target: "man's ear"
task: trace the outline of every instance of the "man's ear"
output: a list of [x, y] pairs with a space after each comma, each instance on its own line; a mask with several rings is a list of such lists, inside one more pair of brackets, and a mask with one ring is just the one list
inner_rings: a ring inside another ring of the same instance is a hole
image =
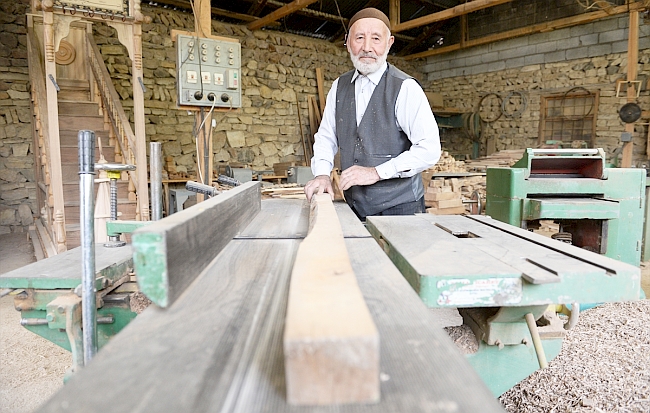
[[391, 35], [389, 38], [388, 43], [388, 50], [390, 50], [390, 48], [393, 44], [394, 42], [394, 38], [395, 40], [394, 36]]

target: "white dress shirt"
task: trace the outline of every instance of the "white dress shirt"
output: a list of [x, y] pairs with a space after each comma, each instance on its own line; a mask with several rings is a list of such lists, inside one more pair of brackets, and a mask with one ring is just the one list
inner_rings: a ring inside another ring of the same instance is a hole
[[[412, 144], [411, 148], [398, 156], [386, 162], [375, 167], [381, 179], [400, 178], [410, 177], [434, 165], [440, 159], [441, 151], [438, 127], [425, 94], [417, 82], [413, 79], [405, 79], [397, 96], [395, 108], [396, 122], [398, 129], [404, 132]], [[330, 175], [334, 162], [334, 157], [338, 150], [338, 142], [336, 134], [336, 98], [339, 79], [337, 78], [333, 83], [327, 97], [323, 118], [318, 131], [315, 135], [314, 154], [311, 160], [311, 168], [314, 176], [323, 175]], [[376, 71], [364, 77], [356, 70], [350, 81], [355, 83], [355, 94], [357, 118], [357, 127], [361, 121], [371, 95], [387, 68], [385, 63]]]

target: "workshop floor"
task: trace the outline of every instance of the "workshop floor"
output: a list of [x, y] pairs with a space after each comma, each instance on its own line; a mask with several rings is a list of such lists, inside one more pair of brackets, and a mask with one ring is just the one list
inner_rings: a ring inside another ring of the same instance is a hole
[[[28, 413], [33, 411], [45, 401], [63, 385], [63, 375], [72, 362], [70, 353], [20, 326], [20, 313], [14, 309], [12, 296], [6, 296], [0, 299], [0, 412], [13, 413]], [[26, 233], [0, 234], [0, 274], [16, 269], [35, 261], [33, 247]]]
[[[71, 362], [70, 353], [19, 326], [20, 313], [14, 310], [12, 297], [8, 296], [0, 299], [0, 412], [23, 413], [31, 413], [63, 385], [63, 377]], [[560, 411], [590, 411], [595, 412], [618, 411], [599, 408], [597, 396], [586, 394], [580, 397], [563, 397], [560, 393], [565, 390], [570, 393], [570, 383], [564, 382], [553, 389], [554, 399], [540, 400], [539, 395], [548, 393], [548, 384], [558, 380], [546, 376], [553, 373], [556, 369], [551, 369], [543, 376], [538, 372], [513, 390], [501, 400], [510, 412], [545, 412], [551, 406], [566, 408]], [[35, 260], [32, 246], [25, 233], [0, 235], [0, 274], [18, 268]], [[650, 262], [641, 263], [642, 277], [642, 287], [650, 298]], [[650, 318], [644, 309], [635, 308], [624, 318], [633, 317], [642, 322], [644, 317]], [[617, 384], [604, 378], [596, 380], [608, 385], [609, 392], [624, 393], [630, 389], [610, 389]], [[574, 345], [568, 349], [564, 348], [556, 360], [571, 360], [571, 352], [575, 352]], [[622, 314], [627, 311], [630, 304], [607, 304], [617, 308], [615, 314]], [[602, 349], [612, 349], [611, 355], [614, 360], [618, 355], [617, 346], [607, 342]], [[598, 365], [606, 365], [603, 361], [607, 355], [597, 351]], [[566, 377], [567, 371], [558, 369], [558, 377]], [[591, 341], [590, 348], [599, 347], [593, 341], [598, 339], [594, 338], [583, 342]], [[647, 351], [650, 342], [641, 344], [643, 351]], [[578, 355], [592, 352], [578, 349]], [[613, 372], [603, 371], [605, 378]], [[647, 405], [639, 404], [638, 408], [645, 409]], [[643, 325], [646, 331], [650, 320]], [[612, 337], [606, 337], [605, 341], [611, 341]]]

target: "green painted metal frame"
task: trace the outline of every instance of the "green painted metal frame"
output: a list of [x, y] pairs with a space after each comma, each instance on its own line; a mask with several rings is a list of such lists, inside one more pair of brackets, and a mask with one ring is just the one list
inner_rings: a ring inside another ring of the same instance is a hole
[[106, 221], [107, 233], [108, 236], [119, 236], [126, 233], [131, 233], [138, 229], [150, 225], [155, 221], [127, 221], [117, 220], [115, 221]]
[[[511, 168], [487, 168], [487, 192], [486, 215], [514, 226], [525, 227], [527, 220], [540, 219], [584, 219], [607, 220], [606, 256], [637, 266], [640, 262], [645, 214], [646, 169], [624, 168], [603, 168], [603, 179], [589, 178], [530, 178], [530, 165], [534, 157], [528, 149], [527, 155]], [[564, 198], [563, 202], [557, 198]]]
[[[467, 355], [468, 360], [496, 397], [500, 395], [540, 367], [524, 314], [531, 313], [535, 319], [539, 318], [551, 304], [567, 304], [579, 302], [618, 301], [639, 299], [640, 268], [575, 247], [484, 216], [448, 217], [420, 214], [406, 217], [368, 217], [366, 227], [428, 307], [461, 307], [465, 323], [471, 326], [479, 342], [477, 353]], [[559, 281], [537, 284], [529, 283], [511, 251], [521, 251], [520, 261], [532, 261], [540, 247], [547, 248], [547, 258], [560, 255], [576, 262], [557, 272]], [[546, 358], [549, 362], [560, 353], [564, 329], [541, 338]], [[492, 295], [476, 295], [473, 302], [459, 303], [448, 303], [440, 299], [465, 288], [472, 294], [487, 284]], [[475, 223], [466, 226], [476, 233], [448, 232], [450, 228], [463, 228], [462, 220], [476, 221], [485, 226], [477, 229]], [[487, 248], [483, 244], [494, 231], [500, 231], [499, 236], [493, 234], [494, 246]], [[500, 256], [505, 266], [485, 256], [484, 252], [494, 258]], [[501, 255], [499, 243], [510, 244]], [[523, 246], [527, 243], [536, 246], [532, 250]]]

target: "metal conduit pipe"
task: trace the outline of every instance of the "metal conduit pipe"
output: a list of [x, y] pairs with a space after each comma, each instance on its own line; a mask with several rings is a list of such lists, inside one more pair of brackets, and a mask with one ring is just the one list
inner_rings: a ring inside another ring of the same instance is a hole
[[95, 171], [94, 167], [95, 135], [94, 131], [86, 130], [80, 130], [78, 134], [80, 191], [80, 226], [82, 257], [82, 317], [83, 359], [84, 365], [88, 364], [97, 352], [97, 331], [96, 308], [95, 271], [94, 215], [94, 179]]
[[150, 169], [151, 191], [152, 220], [155, 221], [162, 219], [162, 167], [161, 144], [160, 142], [150, 142]]
[[524, 316], [531, 335], [538, 360], [541, 369], [548, 367], [544, 349], [540, 338], [535, 319], [532, 313], [528, 313]]

